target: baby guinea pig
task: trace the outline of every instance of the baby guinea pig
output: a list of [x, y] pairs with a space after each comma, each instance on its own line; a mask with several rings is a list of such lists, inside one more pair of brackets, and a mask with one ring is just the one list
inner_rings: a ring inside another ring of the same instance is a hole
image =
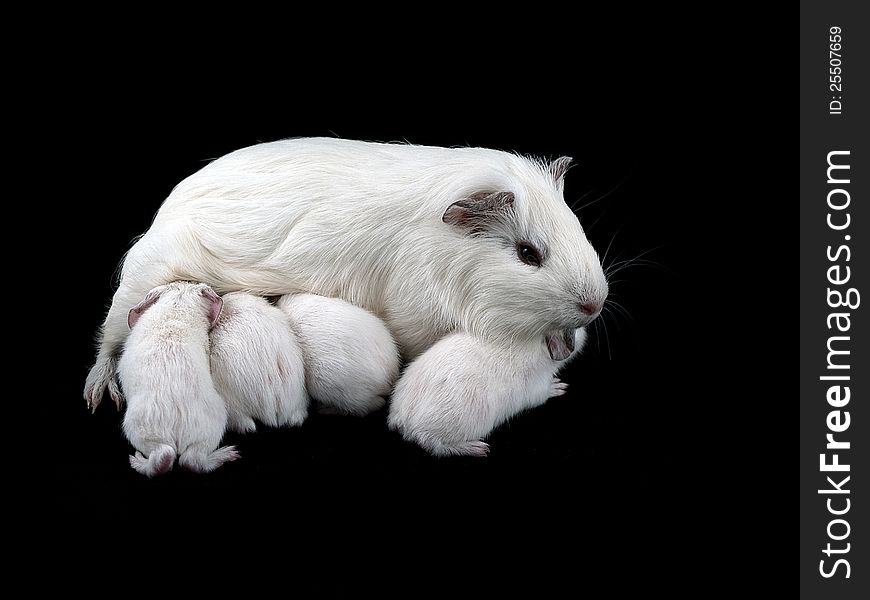
[[310, 294], [281, 296], [276, 305], [289, 316], [292, 328], [302, 349], [305, 366], [305, 380], [310, 397], [319, 401], [325, 410], [360, 416], [382, 408], [399, 371], [398, 349], [384, 323], [372, 314], [343, 300]]
[[272, 427], [301, 424], [307, 416], [308, 397], [305, 389], [303, 355], [291, 330], [288, 316], [261, 297], [245, 293], [237, 292], [224, 295], [221, 315], [211, 332], [211, 368], [215, 387], [226, 402], [229, 429], [238, 432], [252, 432], [256, 430], [254, 419]]
[[549, 334], [536, 342], [506, 346], [480, 340], [466, 333], [456, 333], [446, 336], [409, 365], [396, 386], [391, 398], [388, 423], [408, 441], [413, 441], [435, 456], [467, 455], [484, 456], [489, 452], [489, 445], [482, 441], [495, 427], [521, 411], [543, 404], [548, 398], [564, 394], [567, 386], [556, 378], [555, 373], [579, 352], [585, 341], [586, 333], [583, 327]]
[[177, 456], [179, 465], [194, 472], [208, 472], [240, 456], [232, 446], [217, 449], [226, 428], [227, 414], [224, 402], [214, 387], [209, 368], [209, 329], [217, 322], [223, 302], [211, 288], [203, 284], [176, 282], [152, 289], [128, 314], [128, 325], [131, 330], [118, 365], [121, 384], [127, 399], [127, 408], [123, 422], [124, 433], [137, 452], [129, 461], [136, 471], [149, 476], [159, 475], [170, 471]]

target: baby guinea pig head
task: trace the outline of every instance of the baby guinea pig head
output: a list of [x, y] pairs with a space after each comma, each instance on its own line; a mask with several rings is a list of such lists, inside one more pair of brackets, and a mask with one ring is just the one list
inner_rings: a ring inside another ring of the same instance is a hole
[[220, 315], [223, 305], [223, 301], [210, 286], [200, 283], [183, 282], [179, 281], [156, 287], [149, 291], [143, 300], [129, 310], [127, 320], [128, 326], [131, 330], [147, 310], [158, 302], [162, 305], [178, 309], [197, 307], [208, 320], [209, 328], [215, 325]]
[[566, 204], [563, 197], [564, 176], [571, 159], [561, 158], [547, 164], [516, 158], [509, 176], [500, 183], [502, 188], [480, 190], [449, 206], [443, 214], [442, 221], [462, 234], [468, 242], [462, 245], [464, 265], [457, 277], [463, 300], [464, 321], [472, 329], [499, 330], [506, 334], [538, 336], [552, 331], [565, 330], [573, 334], [575, 328], [586, 326], [600, 314], [608, 293], [608, 284], [597, 253], [587, 239], [577, 217]]

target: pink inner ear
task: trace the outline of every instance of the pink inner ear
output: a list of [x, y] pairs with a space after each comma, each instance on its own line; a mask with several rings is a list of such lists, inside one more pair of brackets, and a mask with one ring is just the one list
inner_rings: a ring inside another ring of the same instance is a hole
[[222, 298], [209, 288], [203, 290], [202, 295], [209, 302], [208, 311], [208, 315], [210, 327], [214, 327], [218, 320], [222, 311], [223, 303]]
[[554, 160], [549, 164], [548, 169], [553, 179], [558, 185], [562, 185], [565, 176], [572, 162], [572, 158], [563, 156]]
[[132, 330], [135, 325], [138, 321], [141, 315], [141, 313], [134, 308], [129, 309], [127, 319], [128, 328]]
[[455, 226], [463, 226], [469, 223], [472, 217], [472, 212], [467, 207], [463, 206], [459, 203], [455, 203], [448, 208], [442, 217], [442, 222]]
[[574, 330], [563, 330], [556, 332], [552, 332], [546, 335], [547, 348], [552, 359], [559, 361], [567, 359], [574, 350]]
[[129, 310], [127, 318], [128, 327], [131, 329], [135, 326], [142, 314], [160, 298], [160, 292], [151, 291], [142, 301]]
[[487, 222], [508, 210], [514, 202], [514, 194], [510, 192], [478, 192], [449, 206], [442, 215], [442, 221], [447, 224], [473, 230], [483, 230]]

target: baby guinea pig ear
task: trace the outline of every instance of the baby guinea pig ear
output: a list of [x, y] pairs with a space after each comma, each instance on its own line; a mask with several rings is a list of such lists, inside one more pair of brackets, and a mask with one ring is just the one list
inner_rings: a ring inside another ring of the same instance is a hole
[[153, 289], [145, 296], [145, 298], [128, 311], [127, 323], [129, 328], [132, 329], [138, 321], [142, 314], [149, 308], [158, 301], [166, 286], [161, 286]]
[[575, 329], [566, 329], [548, 333], [545, 338], [550, 357], [554, 360], [559, 361], [567, 359], [574, 350], [575, 344]]
[[208, 309], [209, 327], [211, 328], [215, 326], [220, 316], [223, 305], [223, 299], [215, 293], [210, 287], [204, 287], [201, 293], [207, 303]]
[[514, 194], [510, 192], [495, 192], [490, 191], [476, 193], [449, 206], [441, 217], [443, 222], [469, 231], [473, 233], [478, 233], [486, 229], [487, 224], [492, 220], [501, 216], [512, 207], [514, 200]]

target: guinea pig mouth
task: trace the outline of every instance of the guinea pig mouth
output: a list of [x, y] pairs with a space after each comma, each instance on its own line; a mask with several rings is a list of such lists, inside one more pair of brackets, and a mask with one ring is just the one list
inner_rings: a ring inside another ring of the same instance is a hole
[[575, 330], [573, 329], [565, 329], [548, 333], [545, 337], [549, 354], [552, 359], [558, 361], [564, 360], [568, 358], [574, 350], [575, 344]]

